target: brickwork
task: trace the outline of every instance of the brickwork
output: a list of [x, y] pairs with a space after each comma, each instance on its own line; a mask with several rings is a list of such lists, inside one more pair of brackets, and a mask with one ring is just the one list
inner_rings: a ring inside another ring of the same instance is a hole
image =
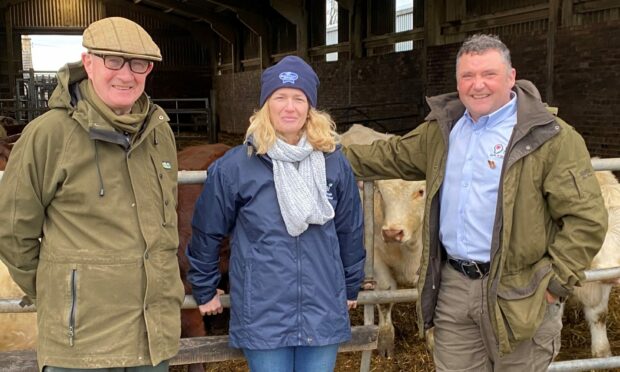
[[261, 71], [251, 71], [217, 76], [213, 80], [216, 93], [216, 114], [220, 127], [220, 131], [239, 134], [246, 132], [248, 125], [248, 120], [251, 115], [258, 107], [260, 84], [260, 77]]
[[577, 129], [584, 137], [592, 155], [603, 157], [620, 157], [620, 22], [569, 28], [559, 32], [556, 51], [554, 95], [554, 104], [559, 107], [559, 115]]
[[[340, 129], [345, 130], [349, 124], [369, 118], [375, 119], [369, 124], [379, 130], [395, 132], [401, 132], [414, 127], [420, 122], [422, 109], [422, 86], [420, 74], [420, 59], [418, 54], [413, 52], [405, 52], [370, 57], [354, 61], [320, 62], [312, 64], [320, 79], [318, 108], [329, 112], [335, 119]], [[260, 87], [260, 72], [254, 71], [214, 77], [215, 88], [218, 93], [218, 110], [220, 117], [220, 130], [241, 134], [247, 129], [248, 119], [257, 105]]]

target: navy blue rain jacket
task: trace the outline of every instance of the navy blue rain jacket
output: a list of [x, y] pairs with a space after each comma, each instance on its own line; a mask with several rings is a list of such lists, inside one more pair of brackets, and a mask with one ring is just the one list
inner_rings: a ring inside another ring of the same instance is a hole
[[328, 192], [327, 196], [335, 210], [335, 218], [322, 225], [312, 225], [298, 237], [292, 237], [287, 233], [277, 200], [270, 157], [254, 154], [248, 155], [251, 145], [242, 145], [232, 149], [210, 166], [207, 180], [196, 205], [192, 223], [193, 234], [186, 252], [191, 266], [187, 277], [192, 285], [194, 296], [199, 304], [204, 304], [214, 297], [220, 278], [218, 267], [220, 243], [224, 236], [231, 235], [230, 279], [231, 315], [229, 334], [231, 347], [252, 349], [271, 349], [288, 346], [319, 346], [344, 342], [352, 338], [346, 300], [355, 300], [364, 277], [363, 219], [359, 195], [350, 165], [340, 150], [325, 154]]

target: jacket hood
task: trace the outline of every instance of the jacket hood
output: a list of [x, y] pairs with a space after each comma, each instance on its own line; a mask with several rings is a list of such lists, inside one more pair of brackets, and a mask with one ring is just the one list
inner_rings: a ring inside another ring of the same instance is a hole
[[76, 103], [79, 98], [75, 95], [80, 92], [73, 88], [74, 84], [88, 78], [87, 74], [81, 61], [78, 62], [70, 63], [65, 64], [57, 73], [57, 79], [58, 83], [49, 100], [48, 104], [50, 109], [59, 108], [66, 109], [71, 113], [75, 108]]

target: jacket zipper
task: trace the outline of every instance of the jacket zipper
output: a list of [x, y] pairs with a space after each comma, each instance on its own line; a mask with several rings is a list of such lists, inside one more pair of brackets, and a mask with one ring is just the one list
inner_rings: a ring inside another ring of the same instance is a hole
[[302, 294], [301, 285], [301, 255], [299, 243], [299, 237], [296, 237], [295, 240], [297, 252], [297, 265], [298, 283], [297, 281], [298, 287], [298, 309], [297, 314], [298, 334], [298, 339], [300, 343], [301, 341], [301, 298]]
[[77, 274], [77, 270], [73, 269], [71, 273], [71, 305], [69, 315], [69, 345], [74, 347], [75, 323], [75, 318], [77, 298], [76, 279]]

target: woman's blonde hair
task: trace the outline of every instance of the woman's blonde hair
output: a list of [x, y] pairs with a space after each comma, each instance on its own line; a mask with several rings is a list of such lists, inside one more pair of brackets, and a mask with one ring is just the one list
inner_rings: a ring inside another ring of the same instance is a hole
[[[308, 142], [312, 145], [313, 149], [324, 152], [333, 152], [339, 140], [339, 136], [336, 132], [336, 125], [328, 113], [309, 107], [308, 116], [302, 129], [306, 134]], [[269, 114], [268, 99], [260, 110], [254, 113], [250, 118], [250, 124], [245, 136], [246, 140], [252, 135], [252, 142], [258, 154], [266, 154], [269, 149], [275, 144], [277, 136], [273, 123], [271, 122]]]

